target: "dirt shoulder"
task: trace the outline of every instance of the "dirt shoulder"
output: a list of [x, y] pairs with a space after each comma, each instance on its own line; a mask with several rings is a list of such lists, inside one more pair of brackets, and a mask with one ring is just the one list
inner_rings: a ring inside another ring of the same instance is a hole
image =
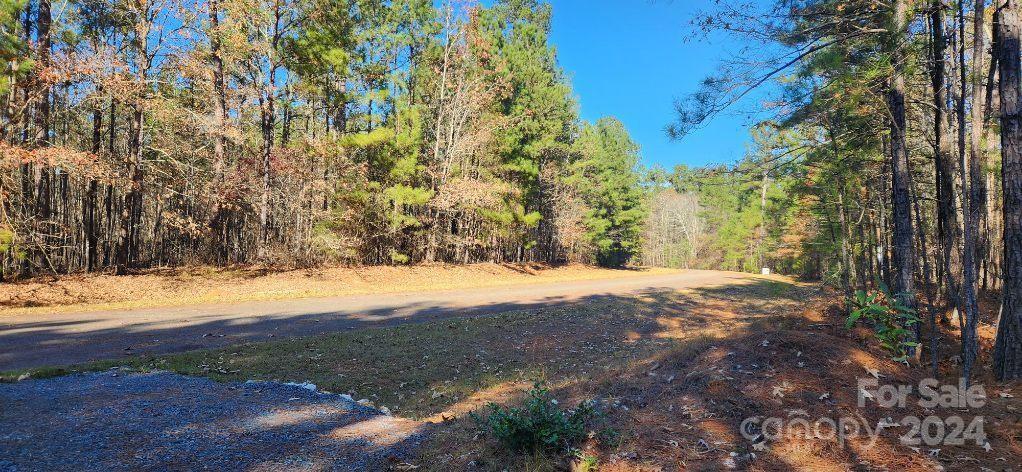
[[332, 267], [284, 271], [272, 271], [260, 268], [226, 269], [199, 267], [169, 270], [157, 270], [135, 275], [75, 275], [56, 278], [45, 277], [14, 283], [0, 283], [0, 316], [22, 314], [42, 314], [168, 307], [204, 304], [297, 299], [304, 298], [449, 290], [453, 289], [515, 286], [570, 281], [613, 279], [650, 275], [678, 273], [672, 269], [650, 268], [616, 270], [577, 264], [554, 267], [532, 264], [487, 264], [449, 265], [444, 264], [412, 266]]

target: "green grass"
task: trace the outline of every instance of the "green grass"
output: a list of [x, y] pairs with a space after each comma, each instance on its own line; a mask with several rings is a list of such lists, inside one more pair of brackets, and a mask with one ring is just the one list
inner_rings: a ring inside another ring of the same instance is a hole
[[32, 379], [42, 379], [62, 376], [72, 373], [71, 369], [59, 367], [42, 367], [40, 368], [24, 369], [4, 372], [0, 372], [0, 383], [9, 383], [31, 378]]

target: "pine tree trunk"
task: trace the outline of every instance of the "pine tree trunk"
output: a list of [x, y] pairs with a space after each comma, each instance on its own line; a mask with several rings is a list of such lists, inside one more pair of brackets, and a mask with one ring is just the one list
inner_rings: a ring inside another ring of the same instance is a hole
[[270, 170], [273, 141], [273, 131], [275, 123], [274, 116], [274, 108], [271, 85], [270, 91], [261, 101], [262, 152], [260, 209], [259, 220], [260, 227], [258, 257], [262, 260], [266, 255], [266, 246], [269, 238], [268, 221], [269, 214]]
[[[977, 178], [981, 179], [978, 161], [978, 131], [974, 128], [982, 128], [981, 113], [976, 112], [982, 104], [973, 103], [973, 120], [979, 115], [980, 121], [974, 121], [972, 134], [973, 148], [970, 157], [969, 176], [966, 175], [965, 138], [965, 116], [964, 99], [967, 80], [964, 50], [965, 38], [965, 23], [964, 6], [959, 4], [959, 32], [961, 47], [959, 57], [960, 76], [962, 91], [958, 110], [959, 124], [960, 178], [962, 186], [969, 188], [968, 196], [963, 195], [962, 207], [965, 220], [963, 253], [963, 280], [959, 299], [960, 311], [964, 315], [965, 325], [962, 331], [963, 375], [967, 382], [971, 377], [972, 369], [978, 355], [978, 340], [977, 336], [978, 318], [976, 249], [977, 230], [979, 223], [979, 214], [975, 208], [980, 197], [976, 192]], [[982, 44], [983, 27], [982, 23], [982, 6], [983, 0], [979, 0], [977, 14], [974, 23], [974, 34]], [[977, 81], [973, 79], [973, 100], [982, 95]], [[982, 53], [974, 58], [974, 71], [980, 70], [982, 63]]]
[[[846, 301], [852, 297], [849, 237], [849, 231], [844, 200], [845, 185], [843, 178], [839, 177], [837, 189], [837, 206], [841, 237], [841, 285]], [[840, 150], [837, 139], [837, 134], [834, 129], [830, 117], [826, 121], [826, 130], [829, 137], [830, 145], [835, 163], [841, 161]], [[761, 198], [761, 220], [765, 222], [765, 203], [766, 199], [765, 186], [767, 174], [764, 170], [763, 178], [764, 182]], [[762, 232], [759, 239], [763, 238]], [[846, 309], [851, 308], [846, 305]]]
[[129, 142], [130, 153], [128, 171], [131, 179], [122, 210], [121, 219], [121, 224], [117, 254], [117, 274], [124, 274], [131, 268], [135, 267], [138, 256], [138, 241], [143, 199], [142, 193], [143, 187], [143, 175], [141, 167], [143, 130], [144, 126], [144, 113], [141, 104], [134, 104], [133, 108], [132, 127], [132, 135]]
[[[50, 229], [51, 207], [51, 187], [50, 170], [44, 163], [37, 163], [34, 169], [35, 201], [34, 237], [36, 245], [34, 251], [37, 258], [36, 266], [45, 265], [51, 243], [49, 235], [55, 233]], [[52, 20], [50, 0], [40, 0], [38, 3], [35, 22], [37, 38], [37, 70], [43, 70], [50, 67], [50, 60], [52, 44], [50, 30]], [[35, 134], [31, 143], [33, 147], [48, 147], [50, 136], [50, 104], [51, 88], [43, 78], [39, 77], [40, 88], [39, 99], [36, 104], [34, 118], [34, 128]]]
[[[939, 330], [937, 324], [937, 308], [935, 304], [935, 296], [933, 286], [925, 283], [923, 290], [925, 297], [924, 304], [927, 310], [930, 333], [930, 351], [931, 373], [935, 379], [939, 373]], [[932, 273], [926, 242], [926, 228], [923, 224], [922, 215], [919, 204], [920, 199], [913, 181], [911, 185], [915, 221], [918, 229], [918, 238], [922, 255], [923, 281], [932, 281]]]
[[[85, 257], [85, 269], [90, 272], [96, 270], [97, 262], [97, 251], [98, 241], [96, 224], [98, 183], [96, 178], [90, 179], [83, 211], [83, 220], [86, 244]], [[92, 153], [98, 156], [102, 148], [102, 128], [103, 110], [97, 105], [93, 111], [93, 120]]]
[[1007, 0], [1000, 12], [1000, 20], [997, 25], [999, 40], [998, 50], [1001, 123], [1003, 211], [1003, 287], [1002, 312], [998, 326], [993, 365], [994, 373], [999, 380], [1012, 380], [1022, 378], [1022, 122], [1020, 96], [1020, 35], [1019, 0]]
[[[51, 22], [51, 0], [39, 0], [36, 21], [38, 44], [38, 68], [46, 68], [50, 66], [50, 53], [52, 45], [50, 30]], [[50, 87], [43, 82], [43, 89], [36, 109], [35, 122], [36, 130], [35, 146], [44, 146], [49, 142], [50, 120]]]
[[220, 0], [211, 0], [209, 16], [210, 26], [209, 36], [210, 40], [210, 57], [213, 68], [213, 79], [214, 121], [216, 128], [213, 132], [213, 166], [214, 180], [220, 192], [216, 201], [216, 207], [210, 225], [216, 237], [214, 242], [218, 247], [220, 260], [226, 264], [229, 258], [230, 232], [226, 226], [231, 220], [231, 209], [225, 203], [224, 187], [226, 171], [225, 150], [226, 133], [228, 112], [227, 105], [227, 91], [223, 58], [220, 25]]
[[132, 42], [138, 56], [137, 75], [136, 80], [144, 92], [131, 103], [132, 116], [128, 152], [128, 171], [130, 182], [122, 210], [122, 215], [117, 256], [117, 274], [125, 274], [129, 268], [135, 268], [139, 255], [139, 240], [141, 220], [143, 208], [143, 186], [144, 182], [142, 164], [145, 121], [145, 109], [149, 86], [148, 79], [148, 70], [150, 66], [149, 35], [151, 25], [143, 13], [134, 27], [134, 38]]
[[[987, 188], [984, 175], [986, 164], [985, 154], [983, 148], [983, 138], [986, 120], [984, 113], [984, 90], [981, 72], [984, 68], [985, 42], [984, 13], [986, 0], [976, 0], [974, 7], [973, 29], [971, 93], [972, 97], [971, 119], [972, 125], [970, 137], [969, 171], [970, 189], [969, 195], [970, 211], [967, 224], [977, 229], [981, 227], [986, 211]], [[973, 250], [973, 259], [978, 273], [983, 257], [982, 247], [986, 247], [985, 238], [982, 231], [976, 231]]]
[[930, 17], [931, 31], [931, 58], [932, 66], [930, 71], [934, 117], [933, 125], [934, 141], [935, 177], [937, 184], [938, 233], [940, 237], [941, 270], [942, 294], [947, 300], [949, 306], [957, 306], [957, 295], [959, 283], [959, 266], [958, 253], [959, 225], [956, 208], [954, 180], [956, 176], [954, 161], [948, 152], [947, 139], [947, 124], [945, 87], [946, 67], [945, 63], [946, 39], [944, 32], [943, 9], [941, 0], [934, 0], [931, 5]]
[[220, 0], [210, 0], [210, 56], [213, 62], [214, 94], [214, 117], [216, 128], [214, 136], [214, 149], [213, 153], [215, 177], [219, 183], [223, 182], [225, 167], [224, 157], [225, 149], [225, 136], [227, 116], [226, 87], [224, 65], [221, 53], [222, 46], [220, 38], [221, 36], [219, 18], [219, 12]]
[[[892, 228], [891, 254], [893, 290], [900, 303], [909, 308], [915, 308], [915, 299], [913, 275], [914, 269], [914, 241], [911, 209], [909, 163], [905, 134], [906, 126], [905, 93], [905, 58], [903, 42], [907, 27], [906, 22], [908, 13], [906, 0], [895, 0], [894, 4], [889, 45], [894, 65], [894, 71], [890, 80], [888, 95], [888, 101], [890, 116], [890, 151], [892, 178]], [[915, 335], [913, 341], [918, 340], [918, 324], [916, 324]]]

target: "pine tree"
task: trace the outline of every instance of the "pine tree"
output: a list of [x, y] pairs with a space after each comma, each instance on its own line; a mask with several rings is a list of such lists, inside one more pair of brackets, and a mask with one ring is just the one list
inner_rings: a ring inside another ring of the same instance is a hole
[[585, 124], [574, 144], [575, 156], [570, 163], [571, 175], [569, 182], [577, 188], [588, 208], [584, 221], [587, 228], [590, 241], [595, 248], [597, 262], [602, 265], [616, 267], [626, 265], [639, 251], [640, 237], [645, 215], [644, 196], [639, 184], [639, 175], [637, 171], [639, 147], [631, 139], [621, 122], [613, 118], [602, 118], [592, 125]]

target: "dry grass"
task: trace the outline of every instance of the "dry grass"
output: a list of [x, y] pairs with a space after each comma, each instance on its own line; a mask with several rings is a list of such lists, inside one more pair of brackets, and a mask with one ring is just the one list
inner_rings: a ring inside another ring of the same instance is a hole
[[45, 314], [57, 312], [92, 311], [177, 306], [206, 303], [293, 299], [301, 298], [428, 291], [551, 283], [556, 282], [619, 278], [677, 272], [669, 269], [650, 268], [623, 270], [608, 269], [576, 264], [557, 267], [536, 265], [497, 264], [449, 265], [438, 264], [414, 266], [333, 267], [285, 271], [271, 271], [259, 268], [219, 269], [204, 267], [169, 270], [156, 270], [141, 274], [124, 276], [100, 275], [77, 275], [57, 278], [45, 277], [14, 283], [0, 284], [0, 314]]

